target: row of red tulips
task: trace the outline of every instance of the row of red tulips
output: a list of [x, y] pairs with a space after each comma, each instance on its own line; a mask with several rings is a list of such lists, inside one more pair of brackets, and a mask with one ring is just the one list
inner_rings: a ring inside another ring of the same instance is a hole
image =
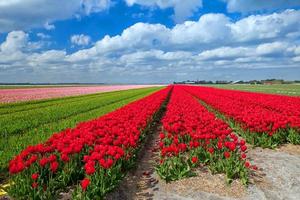
[[247, 139], [248, 142], [257, 146], [268, 147], [275, 147], [280, 144], [288, 142], [295, 144], [300, 144], [300, 100], [296, 97], [288, 97], [276, 95], [269, 95], [257, 93], [235, 91], [206, 87], [180, 86], [185, 90], [202, 100], [209, 105], [229, 118], [233, 127], [239, 127], [243, 137]]
[[292, 118], [291, 122], [291, 126], [294, 127], [300, 127], [300, 98], [298, 97], [286, 96], [280, 95], [268, 94], [249, 92], [232, 90], [216, 89], [215, 93], [219, 93], [218, 94], [223, 96], [225, 94], [228, 99], [229, 96], [229, 98], [240, 101], [246, 101], [250, 104], [254, 105], [258, 105], [267, 109]]
[[97, 119], [77, 125], [77, 127], [63, 131], [54, 135], [44, 143], [28, 147], [13, 159], [9, 164], [9, 171], [11, 175], [12, 185], [9, 189], [9, 194], [18, 199], [55, 199], [60, 192], [70, 186], [80, 182], [73, 192], [73, 199], [94, 199], [103, 198], [104, 194], [113, 189], [124, 175], [127, 169], [131, 167], [134, 162], [137, 152], [145, 135], [146, 130], [151, 122], [156, 116], [171, 89], [171, 87], [162, 90]]
[[201, 105], [199, 101], [185, 91], [185, 87], [175, 85], [167, 108], [166, 113], [162, 120], [162, 130], [160, 134], [160, 141], [159, 145], [161, 150], [160, 153], [161, 159], [160, 163], [157, 167], [157, 171], [160, 176], [167, 181], [170, 181], [194, 175], [194, 167], [201, 165], [207, 165], [212, 173], [225, 173], [229, 182], [236, 178], [240, 178], [244, 184], [248, 184], [248, 171], [250, 167], [250, 163], [246, 159], [246, 153], [247, 147], [244, 140], [239, 140], [226, 123], [221, 120], [216, 118], [214, 114], [209, 112], [205, 107]]

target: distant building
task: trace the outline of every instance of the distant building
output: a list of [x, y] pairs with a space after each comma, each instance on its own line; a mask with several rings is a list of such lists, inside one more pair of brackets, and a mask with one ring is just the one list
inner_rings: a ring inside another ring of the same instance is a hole
[[249, 83], [250, 84], [256, 85], [257, 84], [262, 84], [262, 82], [257, 80], [250, 80]]
[[284, 80], [278, 79], [265, 79], [267, 80], [262, 80], [262, 84], [268, 85], [279, 84], [283, 84], [284, 82]]
[[195, 84], [197, 82], [193, 81], [185, 81], [185, 84]]
[[215, 82], [217, 83], [215, 84], [228, 84], [233, 83], [231, 81], [227, 81], [219, 80]]
[[293, 81], [285, 81], [281, 79], [267, 79], [265, 80], [252, 80], [248, 81], [238, 80], [234, 81], [218, 80], [214, 82], [213, 81], [199, 80], [194, 81], [192, 80], [181, 81], [177, 82], [172, 82], [175, 84], [254, 84], [252, 85], [261, 84], [269, 85], [278, 84], [285, 84], [300, 83], [300, 81], [299, 80]]
[[187, 81], [175, 82], [172, 83], [176, 84], [196, 84], [196, 81], [192, 81], [188, 80]]
[[200, 80], [196, 81], [196, 84], [214, 84], [212, 83], [214, 82], [210, 81], [201, 80], [199, 81]]

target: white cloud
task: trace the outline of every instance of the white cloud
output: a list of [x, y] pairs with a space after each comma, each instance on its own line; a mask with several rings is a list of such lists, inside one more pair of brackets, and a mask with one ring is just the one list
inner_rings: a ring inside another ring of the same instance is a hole
[[300, 46], [296, 47], [294, 50], [294, 52], [296, 55], [300, 55]]
[[135, 64], [147, 61], [151, 61], [156, 60], [160, 62], [165, 62], [163, 61], [172, 62], [178, 62], [178, 60], [182, 60], [189, 59], [193, 57], [193, 54], [189, 52], [182, 51], [166, 52], [160, 50], [156, 50], [153, 49], [146, 51], [140, 51], [128, 54], [121, 56], [120, 61], [126, 63]]
[[170, 35], [173, 43], [193, 45], [201, 43], [206, 43], [213, 42], [224, 41], [224, 39], [230, 39], [230, 29], [229, 24], [231, 23], [229, 18], [222, 14], [207, 14], [200, 17], [198, 21], [186, 21], [185, 23], [176, 25], [172, 30]]
[[[291, 37], [286, 37], [292, 32], [297, 33], [299, 30], [294, 18], [297, 18], [300, 11], [290, 10], [281, 13], [270, 15], [256, 15], [255, 20], [259, 21], [259, 25], [270, 27], [270, 32], [274, 31], [273, 36], [265, 35], [264, 30], [260, 32], [254, 28], [244, 29], [245, 23], [250, 22], [253, 16], [234, 22], [222, 14], [210, 14], [204, 15], [197, 21], [188, 21], [182, 24], [177, 25], [171, 29], [159, 24], [152, 24], [138, 23], [126, 29], [119, 35], [113, 37], [107, 36], [100, 40], [91, 48], [78, 51], [73, 54], [68, 56], [68, 60], [73, 62], [92, 63], [97, 63], [100, 59], [102, 64], [104, 60], [111, 61], [111, 65], [121, 69], [127, 69], [123, 73], [147, 71], [149, 73], [156, 70], [161, 72], [173, 69], [175, 71], [186, 69], [186, 72], [190, 72], [198, 68], [205, 69], [209, 69], [213, 67], [238, 67], [253, 68], [297, 66], [292, 58], [296, 51], [298, 43], [295, 43]], [[279, 25], [276, 23], [270, 24], [270, 18], [280, 21]], [[251, 23], [247, 26], [255, 26], [257, 23]], [[248, 34], [252, 37], [241, 37]], [[240, 34], [235, 33], [237, 28]]]
[[111, 0], [82, 0], [82, 5], [84, 10], [87, 15], [89, 15], [91, 13], [101, 12], [101, 11], [105, 10], [111, 6], [112, 4]]
[[[300, 21], [296, 21], [300, 16], [300, 11], [292, 10], [288, 10], [281, 13], [268, 15], [257, 15], [248, 17], [236, 22], [232, 22], [229, 18], [222, 14], [207, 14], [200, 17], [198, 21], [187, 21], [182, 24], [178, 24], [172, 29], [160, 24], [156, 24], [138, 23], [126, 29], [119, 35], [113, 37], [107, 36], [95, 43], [94, 47], [80, 51], [74, 54], [86, 58], [82, 54], [96, 55], [128, 53], [133, 51], [154, 49], [165, 50], [172, 49], [176, 51], [180, 50], [191, 51], [198, 53], [204, 50], [222, 46], [239, 45], [250, 42], [263, 43], [269, 43], [278, 40], [290, 40], [289, 33], [300, 33]], [[259, 50], [262, 54], [263, 48], [268, 48], [263, 46]], [[259, 30], [257, 26], [261, 27]]]
[[78, 35], [72, 35], [70, 39], [72, 44], [74, 44], [80, 46], [86, 46], [90, 44], [91, 40], [90, 36], [82, 34]]
[[138, 4], [143, 6], [154, 7], [158, 7], [162, 9], [171, 8], [173, 8], [174, 12], [174, 16], [173, 17], [176, 22], [181, 22], [188, 18], [192, 16], [192, 14], [202, 7], [202, 0], [185, 0], [184, 3], [180, 0], [125, 0], [127, 4], [127, 5], [131, 6], [135, 4]]
[[32, 54], [29, 58], [26, 58], [30, 61], [28, 62], [34, 63], [38, 63], [39, 65], [43, 64], [47, 64], [60, 63], [64, 62], [66, 56], [66, 52], [65, 51], [55, 50], [50, 50], [40, 53], [36, 53]]
[[222, 0], [226, 2], [227, 2], [227, 10], [230, 12], [240, 12], [244, 13], [256, 11], [271, 11], [279, 9], [283, 9], [290, 8], [296, 6], [300, 6], [300, 1], [298, 0]]
[[234, 60], [239, 62], [243, 62], [258, 61], [262, 61], [262, 56], [268, 57], [272, 57], [276, 58], [278, 56], [279, 58], [288, 57], [294, 55], [299, 47], [295, 46], [292, 42], [279, 42], [275, 42], [267, 43], [263, 43], [256, 45], [248, 45], [237, 47], [231, 47], [227, 46], [208, 50], [202, 52], [198, 55], [200, 60], [226, 60]]
[[[23, 61], [24, 58], [25, 60], [26, 54], [22, 51], [25, 51], [25, 47], [27, 46], [28, 42], [28, 34], [27, 34], [22, 31], [12, 31], [7, 35], [6, 39], [0, 46], [0, 63], [3, 63], [8, 66], [20, 62], [18, 61]], [[1, 64], [0, 64], [0, 68], [1, 68]]]
[[44, 39], [50, 39], [51, 37], [52, 36], [42, 33], [38, 33], [36, 34], [39, 38]]
[[257, 54], [262, 55], [267, 55], [282, 54], [289, 50], [288, 49], [288, 48], [291, 44], [283, 42], [275, 42], [271, 43], [267, 43], [258, 45], [256, 49]]
[[[28, 34], [22, 31], [14, 31], [8, 34], [6, 40], [1, 44], [0, 59], [0, 68], [2, 72], [9, 69], [20, 70], [25, 68], [34, 72], [55, 74], [58, 67], [60, 72], [74, 76], [81, 77], [85, 74], [93, 75], [97, 74], [103, 78], [117, 78], [129, 82], [135, 77], [148, 77], [147, 80], [158, 79], [162, 80], [167, 77], [180, 77], [184, 74], [191, 75], [198, 74], [204, 70], [212, 70], [216, 68], [232, 68], [256, 69], [272, 67], [283, 68], [288, 67], [299, 68], [300, 40], [296, 37], [300, 34], [298, 18], [300, 11], [288, 10], [283, 12], [266, 15], [253, 15], [235, 22], [222, 14], [207, 14], [202, 16], [196, 21], [187, 21], [172, 28], [159, 24], [137, 23], [125, 29], [120, 35], [112, 36], [107, 35], [87, 48], [68, 54], [65, 50], [31, 51], [32, 42], [28, 38]], [[72, 41], [78, 44], [86, 44], [85, 35], [77, 35]], [[261, 29], [255, 27], [260, 25]]]
[[95, 47], [91, 47], [93, 48], [80, 50], [70, 55], [68, 55], [66, 59], [71, 62], [87, 62], [94, 59], [97, 53], [97, 51]]
[[97, 52], [101, 53], [114, 52], [123, 50], [126, 51], [132, 49], [141, 49], [158, 48], [167, 44], [169, 39], [169, 32], [170, 30], [163, 25], [159, 24], [138, 23], [124, 30], [122, 34], [114, 37], [106, 36], [101, 40], [98, 41], [95, 45]]
[[44, 28], [47, 30], [54, 30], [55, 28], [56, 27], [52, 24], [49, 24], [47, 21], [44, 25]]
[[236, 22], [231, 24], [230, 27], [234, 37], [239, 41], [248, 41], [260, 39], [268, 39], [280, 37], [288, 37], [288, 33], [300, 33], [300, 10], [287, 10], [280, 13], [275, 13], [268, 15], [252, 15]]
[[22, 31], [12, 31], [7, 35], [6, 40], [2, 43], [0, 47], [1, 51], [1, 53], [12, 53], [16, 51], [20, 51], [26, 46], [28, 39], [28, 34]]
[[109, 8], [111, 4], [109, 0], [50, 0], [52, 1], [44, 0], [6, 0], [0, 2], [0, 32], [8, 32], [14, 30], [29, 30], [30, 28], [43, 27], [50, 31], [56, 27], [52, 23], [57, 20], [62, 20], [74, 17], [77, 15], [87, 15], [94, 12], [100, 12]]
[[296, 56], [298, 57], [294, 57], [291, 59], [295, 62], [300, 62], [300, 56]]
[[228, 58], [226, 59], [241, 57], [248, 56], [252, 56], [253, 54], [253, 49], [252, 49], [248, 47], [221, 47], [216, 49], [208, 50], [204, 51], [199, 54], [199, 58], [202, 60], [210, 60], [210, 59], [214, 60], [219, 59], [223, 59]]

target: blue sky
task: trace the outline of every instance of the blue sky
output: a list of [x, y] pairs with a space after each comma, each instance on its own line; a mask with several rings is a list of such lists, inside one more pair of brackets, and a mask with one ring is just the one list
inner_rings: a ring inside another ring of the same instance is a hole
[[165, 83], [187, 79], [226, 80], [277, 78], [282, 78], [290, 80], [300, 79], [300, 0], [151, 0], [7, 0], [0, 2], [0, 82], [94, 82], [117, 83]]

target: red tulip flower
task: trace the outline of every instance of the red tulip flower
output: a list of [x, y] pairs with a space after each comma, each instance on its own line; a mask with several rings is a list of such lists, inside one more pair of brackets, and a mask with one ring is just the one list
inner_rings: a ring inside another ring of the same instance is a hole
[[35, 173], [34, 174], [33, 173], [31, 177], [32, 179], [33, 180], [37, 180], [39, 176], [39, 174]]
[[81, 187], [83, 191], [86, 191], [87, 188], [90, 183], [90, 180], [87, 178], [86, 178], [82, 180], [81, 183]]
[[230, 158], [231, 155], [230, 152], [225, 151], [224, 154], [224, 156], [226, 159]]
[[195, 163], [194, 164], [198, 162], [198, 157], [192, 157], [191, 161], [193, 162], [191, 163]]

